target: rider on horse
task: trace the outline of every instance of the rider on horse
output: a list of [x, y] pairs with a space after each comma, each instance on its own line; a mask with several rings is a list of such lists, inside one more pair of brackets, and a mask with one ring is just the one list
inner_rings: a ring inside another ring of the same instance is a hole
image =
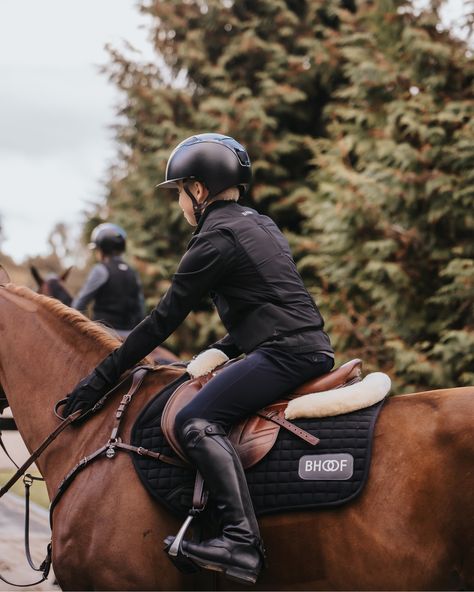
[[130, 267], [124, 260], [122, 256], [126, 248], [126, 233], [120, 226], [110, 223], [104, 223], [97, 226], [92, 232], [89, 247], [94, 250], [99, 261], [92, 269], [78, 295], [72, 302], [72, 307], [84, 312], [89, 303], [93, 300], [93, 320], [100, 321], [124, 338], [145, 316], [143, 291], [137, 272]]
[[305, 381], [331, 371], [334, 364], [334, 354], [319, 310], [304, 286], [294, 262], [286, 239], [271, 219], [239, 204], [238, 199], [245, 194], [251, 180], [251, 163], [244, 147], [230, 137], [213, 133], [191, 136], [177, 146], [168, 160], [165, 180], [159, 187], [176, 188], [185, 218], [196, 229], [168, 290], [151, 314], [136, 327], [122, 345], [103, 360], [90, 375], [81, 381], [70, 395], [64, 411], [64, 417], [78, 409], [89, 409], [117, 382], [122, 373], [138, 362], [178, 327], [203, 296], [210, 293], [228, 334], [205, 352], [206, 357], [214, 353], [216, 364], [246, 354], [242, 359], [231, 364], [205, 385], [190, 403], [181, 409], [176, 418], [176, 431], [184, 449], [203, 477], [218, 511], [221, 524], [221, 536], [198, 543], [183, 540], [180, 552], [197, 565], [219, 571], [244, 583], [255, 583], [263, 563], [263, 547], [244, 472], [239, 458], [227, 437], [229, 426], [280, 398]]

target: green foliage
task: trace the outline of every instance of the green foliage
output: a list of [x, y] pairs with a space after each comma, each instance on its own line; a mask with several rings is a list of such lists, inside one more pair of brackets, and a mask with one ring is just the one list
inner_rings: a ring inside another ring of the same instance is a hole
[[[150, 307], [164, 293], [191, 233], [172, 194], [153, 190], [162, 179], [170, 149], [193, 132], [214, 131], [233, 135], [248, 147], [254, 166], [254, 184], [246, 202], [274, 218], [288, 236], [304, 281], [320, 305], [340, 360], [359, 355], [370, 369], [387, 370], [403, 390], [468, 384], [473, 378], [473, 280], [474, 130], [472, 86], [474, 69], [463, 43], [438, 30], [436, 13], [411, 14], [408, 2], [389, 0], [377, 3], [328, 0], [156, 0], [142, 3], [141, 10], [151, 17], [150, 31], [159, 62], [147, 65], [112, 50], [108, 74], [124, 95], [117, 127], [118, 155], [108, 183], [107, 204], [113, 219], [129, 231], [134, 253], [139, 257]], [[223, 332], [207, 301], [171, 339], [176, 351], [195, 352]]]

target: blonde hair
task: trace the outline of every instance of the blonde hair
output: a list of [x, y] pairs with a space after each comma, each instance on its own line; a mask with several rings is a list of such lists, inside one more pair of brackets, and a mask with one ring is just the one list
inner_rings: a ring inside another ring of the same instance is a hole
[[224, 190], [215, 196], [214, 200], [232, 201], [236, 201], [238, 200], [240, 196], [240, 192], [238, 187], [231, 187]]

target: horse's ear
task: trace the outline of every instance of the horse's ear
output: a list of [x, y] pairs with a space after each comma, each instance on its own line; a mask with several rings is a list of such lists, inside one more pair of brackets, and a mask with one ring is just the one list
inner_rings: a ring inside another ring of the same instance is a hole
[[66, 281], [67, 278], [69, 274], [73, 268], [73, 266], [71, 266], [63, 272], [60, 277], [61, 281]]
[[38, 285], [38, 287], [41, 287], [44, 282], [43, 278], [42, 277], [37, 269], [34, 265], [31, 265], [30, 268], [31, 273]]
[[0, 263], [0, 285], [6, 285], [6, 284], [11, 282], [9, 275], [2, 265]]

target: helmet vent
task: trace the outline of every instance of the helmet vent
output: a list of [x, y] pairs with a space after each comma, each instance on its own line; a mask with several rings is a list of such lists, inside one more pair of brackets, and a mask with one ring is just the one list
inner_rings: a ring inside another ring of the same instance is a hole
[[246, 151], [241, 150], [235, 147], [235, 151], [239, 159], [240, 163], [244, 166], [250, 166], [250, 160], [248, 155]]

